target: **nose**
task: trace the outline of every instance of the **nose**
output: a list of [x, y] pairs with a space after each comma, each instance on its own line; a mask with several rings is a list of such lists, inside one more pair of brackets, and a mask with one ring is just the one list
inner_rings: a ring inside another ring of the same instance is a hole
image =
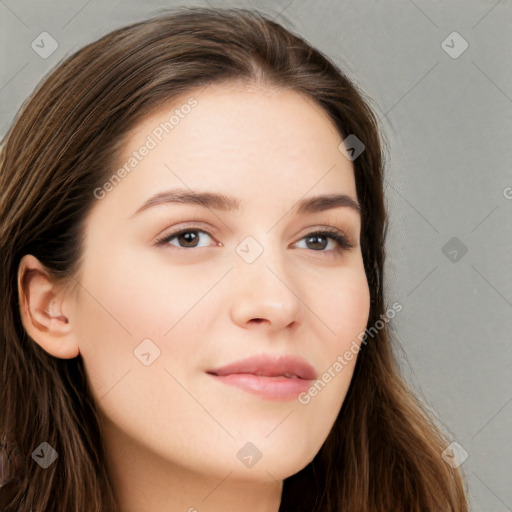
[[264, 327], [268, 329], [277, 331], [286, 327], [296, 327], [302, 323], [305, 313], [305, 305], [298, 288], [297, 279], [293, 279], [291, 269], [286, 270], [282, 257], [270, 257], [269, 251], [265, 251], [251, 264], [239, 259], [233, 274], [234, 284], [232, 288], [231, 303], [231, 318], [233, 322], [244, 328]]

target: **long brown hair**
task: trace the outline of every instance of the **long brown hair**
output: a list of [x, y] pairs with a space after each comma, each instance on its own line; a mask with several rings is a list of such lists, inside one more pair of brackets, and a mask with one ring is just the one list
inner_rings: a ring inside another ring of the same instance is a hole
[[[343, 138], [353, 134], [366, 146], [362, 154], [353, 161], [357, 194], [362, 209], [361, 246], [371, 298], [368, 326], [373, 326], [386, 314], [383, 287], [384, 246], [387, 224], [383, 193], [384, 143], [368, 98], [333, 62], [302, 39], [255, 10], [233, 9], [182, 8], [112, 32], [68, 57], [40, 85], [18, 115], [3, 143], [0, 166], [0, 295], [1, 299], [0, 348], [0, 443], [11, 478], [1, 491], [3, 511], [116, 511], [116, 506], [105, 462], [100, 423], [88, 385], [81, 355], [71, 359], [54, 358], [28, 337], [20, 319], [16, 275], [21, 257], [30, 253], [39, 259], [51, 276], [65, 283], [78, 274], [83, 246], [83, 222], [96, 200], [92, 192], [110, 177], [128, 131], [150, 113], [198, 86], [235, 80], [300, 91], [331, 116]], [[339, 415], [321, 450], [305, 468], [284, 481], [280, 511], [363, 512], [468, 511], [461, 474], [442, 461], [441, 454], [447, 444], [439, 429], [402, 380], [391, 344], [391, 331], [386, 324], [360, 350], [351, 383]], [[43, 469], [31, 459], [31, 452], [45, 440], [59, 453], [59, 463]]]

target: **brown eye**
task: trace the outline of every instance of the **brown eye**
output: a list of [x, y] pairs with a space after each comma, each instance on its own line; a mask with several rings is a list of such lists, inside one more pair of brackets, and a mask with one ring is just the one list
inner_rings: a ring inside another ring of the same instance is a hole
[[[319, 252], [330, 252], [333, 250], [344, 251], [353, 248], [353, 246], [341, 232], [330, 230], [326, 230], [318, 232], [313, 232], [305, 236], [302, 240], [306, 240], [306, 248]], [[337, 246], [329, 249], [325, 250], [328, 246], [329, 240], [333, 240]]]
[[[163, 245], [167, 244], [175, 246], [185, 249], [188, 248], [195, 248], [208, 246], [209, 244], [201, 246], [197, 244], [199, 244], [201, 238], [199, 234], [204, 234], [211, 238], [211, 235], [205, 231], [197, 229], [189, 229], [178, 231], [180, 232], [173, 233], [157, 241], [157, 245]], [[170, 242], [175, 239], [177, 240], [177, 244]]]

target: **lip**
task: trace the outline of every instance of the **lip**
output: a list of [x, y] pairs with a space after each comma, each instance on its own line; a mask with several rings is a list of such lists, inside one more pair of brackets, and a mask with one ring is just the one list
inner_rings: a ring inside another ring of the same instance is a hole
[[302, 392], [306, 391], [316, 378], [316, 373], [313, 367], [301, 357], [282, 355], [269, 355], [263, 354], [234, 362], [222, 367], [206, 371], [211, 377], [222, 383], [240, 388], [268, 400], [293, 400]]

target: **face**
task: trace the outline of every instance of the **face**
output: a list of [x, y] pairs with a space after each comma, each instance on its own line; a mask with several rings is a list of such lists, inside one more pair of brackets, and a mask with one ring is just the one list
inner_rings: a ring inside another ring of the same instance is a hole
[[[361, 217], [349, 200], [357, 201], [353, 165], [338, 149], [342, 138], [324, 110], [299, 93], [224, 84], [197, 89], [180, 101], [148, 117], [130, 133], [118, 168], [122, 177], [105, 185], [87, 219], [85, 251], [73, 316], [79, 347], [109, 442], [150, 453], [162, 461], [185, 470], [246, 479], [283, 479], [299, 471], [313, 459], [332, 428], [349, 386], [356, 358], [341, 366], [339, 359], [366, 328], [369, 311], [369, 293], [360, 246]], [[326, 194], [346, 195], [334, 204], [309, 199]], [[170, 200], [179, 194], [210, 194], [192, 202]], [[229, 196], [230, 201], [221, 201], [213, 195]]]

